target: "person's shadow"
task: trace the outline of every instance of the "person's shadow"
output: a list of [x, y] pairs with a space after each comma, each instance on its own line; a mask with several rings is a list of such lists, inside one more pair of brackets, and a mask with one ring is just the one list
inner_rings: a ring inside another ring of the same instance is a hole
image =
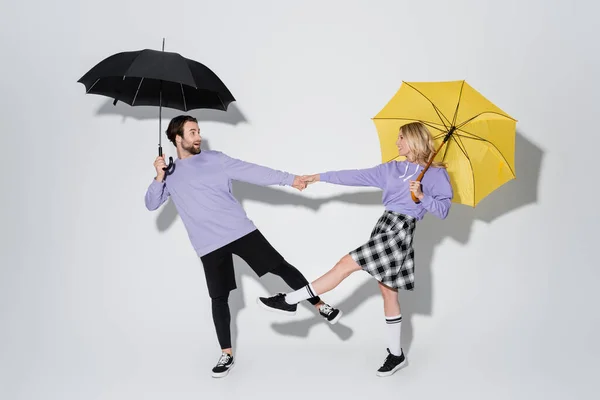
[[[498, 189], [473, 208], [463, 205], [453, 204], [447, 219], [443, 221], [429, 214], [417, 224], [414, 243], [415, 251], [415, 291], [400, 291], [399, 295], [403, 318], [402, 335], [404, 351], [408, 354], [413, 340], [412, 315], [431, 315], [434, 291], [431, 270], [431, 262], [436, 245], [448, 237], [464, 244], [468, 243], [474, 221], [483, 221], [489, 223], [502, 216], [517, 209], [538, 203], [538, 187], [543, 155], [543, 150], [517, 132], [515, 155], [515, 169], [517, 178], [510, 181]], [[322, 199], [308, 198], [300, 194], [233, 181], [233, 195], [243, 204], [247, 200], [258, 201], [273, 205], [292, 205], [306, 207], [316, 211], [322, 205], [332, 202], [339, 202], [363, 205], [381, 205], [381, 192], [367, 189]], [[245, 307], [241, 282], [243, 276], [257, 277], [242, 260], [236, 257], [234, 258], [238, 289], [231, 294], [230, 303], [232, 318], [232, 339], [235, 344], [238, 333], [236, 320], [239, 311]], [[314, 317], [308, 319], [272, 324], [273, 329], [278, 333], [289, 336], [307, 337], [312, 327], [325, 322], [308, 303], [302, 302], [314, 311]], [[359, 305], [372, 296], [380, 296], [377, 281], [369, 279], [337, 306], [347, 315], [355, 311]], [[167, 230], [177, 218], [177, 212], [170, 199], [163, 208], [157, 219], [157, 227], [161, 232]], [[280, 278], [268, 274], [259, 280], [268, 293], [286, 292], [290, 290]], [[353, 333], [352, 329], [344, 324], [343, 319], [336, 325], [327, 325], [341, 340], [348, 340]], [[209, 149], [208, 144], [205, 140], [202, 148]], [[366, 242], [370, 232], [365, 232]]]
[[[238, 333], [237, 318], [240, 311], [245, 308], [243, 280], [247, 276], [257, 280], [268, 293], [286, 292], [290, 290], [280, 277], [270, 274], [266, 274], [262, 278], [258, 278], [251, 268], [240, 258], [234, 255], [234, 267], [237, 289], [230, 293], [229, 302], [231, 314], [231, 333], [232, 345], [236, 348]], [[239, 181], [232, 181], [232, 191], [234, 195], [242, 205], [247, 200], [259, 201], [273, 205], [294, 205], [306, 207], [315, 211], [327, 200], [313, 199], [296, 194], [268, 187], [259, 186]], [[157, 229], [161, 232], [167, 231], [178, 218], [178, 212], [170, 197], [162, 208], [156, 220]], [[352, 335], [352, 329], [339, 323], [332, 326], [328, 324], [338, 336], [347, 339]], [[357, 200], [362, 197], [365, 205], [370, 203], [372, 195], [355, 194]], [[315, 318], [324, 321], [317, 313], [316, 309], [306, 301], [300, 304], [315, 312]], [[203, 139], [201, 147], [204, 150], [210, 150], [208, 139]], [[287, 333], [293, 336], [294, 333]]]
[[[434, 291], [431, 270], [431, 262], [436, 245], [449, 237], [463, 244], [468, 243], [472, 226], [475, 220], [490, 223], [502, 216], [517, 209], [538, 203], [538, 186], [543, 155], [543, 151], [517, 131], [515, 155], [515, 169], [517, 177], [496, 190], [483, 200], [474, 208], [454, 203], [447, 218], [443, 221], [434, 216], [427, 214], [424, 219], [417, 224], [414, 241], [415, 255], [415, 291], [400, 291], [399, 295], [403, 317], [402, 332], [402, 346], [408, 355], [413, 339], [412, 316], [416, 314], [431, 315]], [[359, 287], [344, 301], [338, 306], [347, 314], [353, 312], [359, 305], [372, 296], [379, 296], [378, 284], [373, 280], [369, 280]], [[321, 321], [317, 318], [285, 323], [273, 324], [273, 329], [284, 335], [307, 336], [310, 328]], [[381, 204], [381, 193], [378, 191], [337, 196], [325, 201], [338, 201], [356, 204]], [[364, 241], [368, 239], [367, 233]]]

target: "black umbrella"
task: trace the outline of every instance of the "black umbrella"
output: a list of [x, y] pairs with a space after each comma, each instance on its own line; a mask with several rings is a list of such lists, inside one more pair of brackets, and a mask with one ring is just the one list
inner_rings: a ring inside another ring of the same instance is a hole
[[[86, 87], [86, 93], [106, 96], [114, 99], [113, 105], [120, 101], [133, 106], [159, 106], [159, 156], [162, 156], [161, 136], [162, 130], [161, 126], [162, 106], [185, 111], [202, 108], [215, 109], [226, 111], [229, 104], [236, 100], [223, 82], [206, 66], [196, 61], [185, 58], [179, 54], [164, 51], [164, 38], [162, 51], [147, 49], [136, 51], [117, 53], [105, 59], [96, 65], [77, 81]], [[169, 156], [169, 165], [165, 170], [170, 169], [174, 160]]]

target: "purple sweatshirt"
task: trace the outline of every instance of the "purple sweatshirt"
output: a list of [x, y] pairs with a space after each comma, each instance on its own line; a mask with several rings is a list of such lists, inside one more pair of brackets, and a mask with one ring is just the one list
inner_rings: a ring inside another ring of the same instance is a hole
[[417, 164], [406, 161], [391, 161], [372, 168], [356, 170], [331, 171], [320, 174], [320, 180], [329, 183], [350, 186], [368, 186], [383, 189], [382, 202], [386, 209], [392, 211], [415, 217], [417, 220], [421, 220], [427, 211], [440, 218], [445, 219], [450, 209], [453, 191], [447, 171], [443, 168], [430, 167], [421, 181], [424, 197], [418, 205], [411, 198], [409, 185], [411, 180], [415, 180], [424, 168]]
[[160, 207], [170, 196], [187, 230], [191, 243], [200, 257], [228, 244], [255, 230], [256, 226], [248, 217], [240, 204], [231, 192], [231, 181], [236, 180], [264, 186], [271, 185], [292, 186], [294, 179], [294, 175], [232, 158], [221, 152], [204, 150], [200, 153], [184, 159], [176, 159], [173, 173], [163, 182], [158, 182], [154, 178], [145, 195], [145, 206], [152, 211]]

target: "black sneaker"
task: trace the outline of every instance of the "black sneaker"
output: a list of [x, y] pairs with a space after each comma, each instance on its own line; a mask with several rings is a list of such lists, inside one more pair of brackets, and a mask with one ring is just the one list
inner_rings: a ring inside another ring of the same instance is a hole
[[271, 311], [289, 315], [295, 315], [297, 308], [297, 304], [288, 304], [285, 300], [285, 294], [280, 293], [276, 295], [268, 298], [260, 297], [257, 299], [257, 303], [262, 307], [266, 309]]
[[379, 368], [377, 372], [377, 376], [384, 377], [390, 376], [400, 369], [406, 365], [406, 359], [402, 350], [400, 356], [392, 355], [388, 347], [388, 355], [385, 360], [383, 365]]
[[325, 303], [319, 307], [319, 312], [330, 324], [334, 324], [338, 322], [343, 313], [338, 309], [336, 309]]
[[222, 353], [222, 354], [216, 366], [212, 370], [212, 377], [217, 378], [225, 377], [233, 366], [234, 364], [234, 360], [232, 356], [226, 353]]

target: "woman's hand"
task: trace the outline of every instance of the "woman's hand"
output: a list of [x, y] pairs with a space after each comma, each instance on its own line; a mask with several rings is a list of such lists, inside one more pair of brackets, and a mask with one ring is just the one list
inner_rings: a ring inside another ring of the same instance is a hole
[[301, 179], [308, 185], [320, 181], [320, 176], [319, 174], [315, 174], [313, 175], [303, 175]]
[[417, 199], [422, 200], [424, 196], [424, 195], [421, 189], [421, 183], [417, 181], [412, 181], [411, 179], [410, 184], [410, 191], [414, 194]]

